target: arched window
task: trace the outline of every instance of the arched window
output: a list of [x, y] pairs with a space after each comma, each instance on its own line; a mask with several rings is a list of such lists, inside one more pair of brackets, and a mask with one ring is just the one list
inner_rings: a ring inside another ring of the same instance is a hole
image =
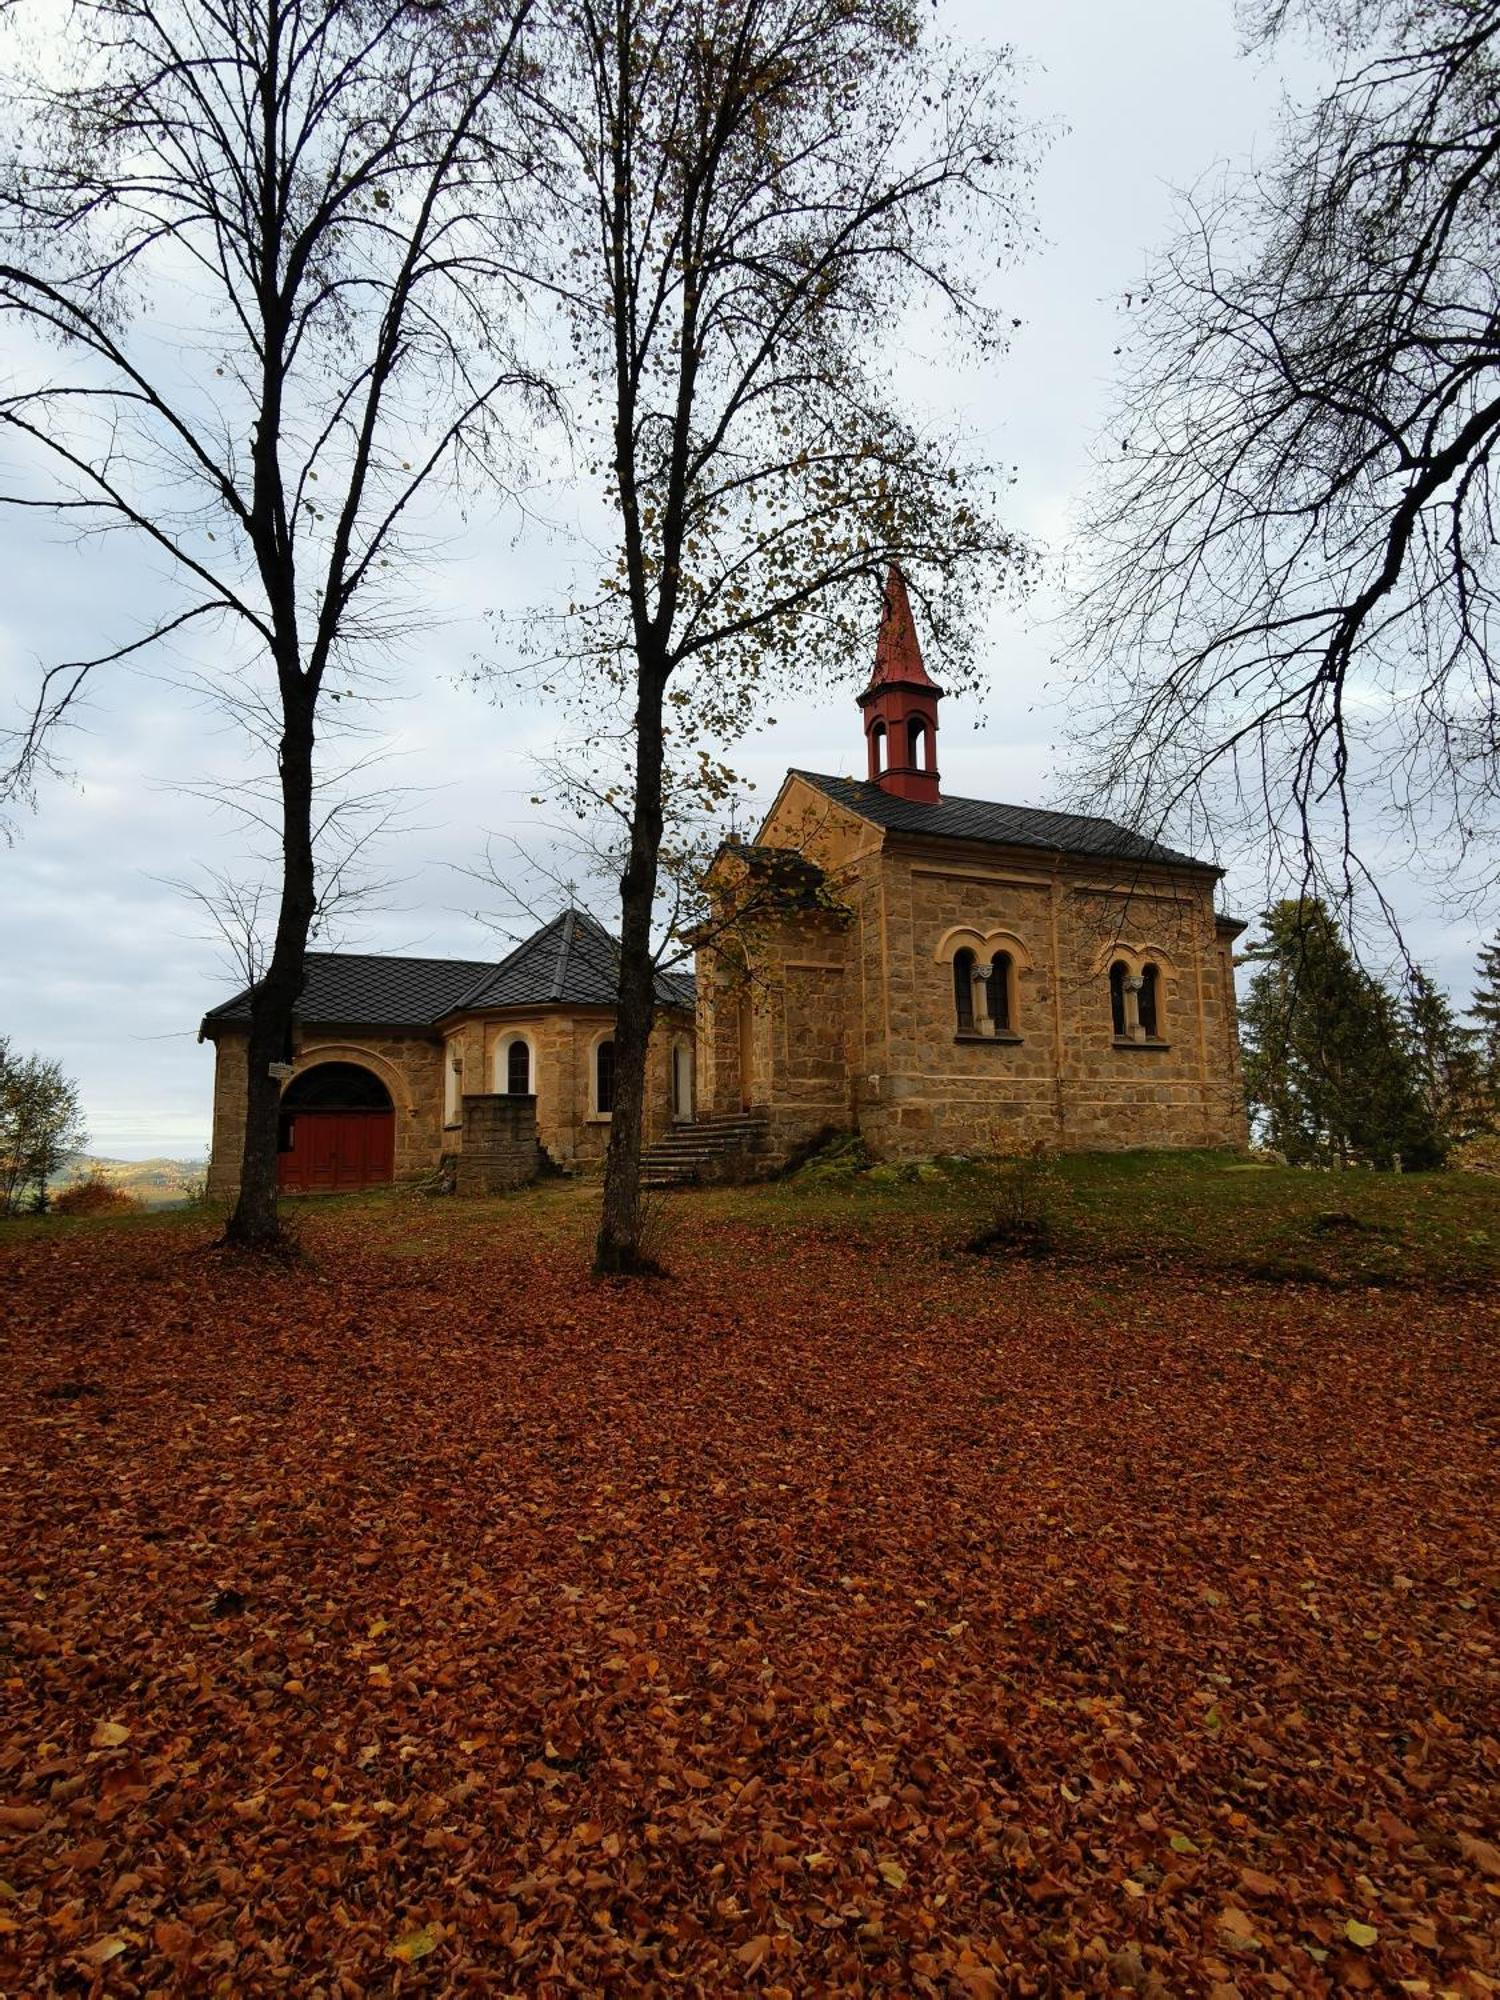
[[531, 1091], [531, 1053], [528, 1043], [518, 1036], [510, 1043], [506, 1053], [506, 1092], [513, 1095], [529, 1095]]
[[615, 1073], [615, 1046], [613, 1040], [605, 1039], [597, 1045], [594, 1058], [595, 1111], [602, 1115], [612, 1114], [613, 1108]]
[[1152, 1040], [1159, 1039], [1159, 969], [1154, 963], [1147, 963], [1142, 970], [1142, 983], [1138, 997], [1138, 1016], [1141, 1029], [1146, 1038]]
[[993, 1029], [998, 1035], [1012, 1032], [1012, 983], [1014, 963], [1010, 953], [998, 950], [992, 958], [988, 986], [988, 1008]]
[[973, 951], [965, 948], [956, 951], [953, 960], [954, 1000], [957, 1032], [961, 1034], [975, 1033], [973, 990], [976, 959]]
[[444, 1126], [453, 1127], [461, 1123], [462, 1062], [458, 1044], [452, 1041], [444, 1045]]
[[911, 769], [925, 769], [927, 765], [928, 728], [923, 718], [913, 717], [907, 723], [907, 763]]
[[1124, 962], [1117, 960], [1111, 965], [1109, 977], [1111, 1010], [1114, 1036], [1123, 1040], [1127, 1031], [1125, 984], [1128, 973]]
[[877, 775], [886, 771], [888, 763], [888, 746], [886, 724], [878, 721], [873, 727], [871, 733], [871, 760], [873, 773]]

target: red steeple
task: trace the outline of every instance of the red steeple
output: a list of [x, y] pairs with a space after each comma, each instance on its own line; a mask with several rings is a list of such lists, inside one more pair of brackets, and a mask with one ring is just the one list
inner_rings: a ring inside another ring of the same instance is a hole
[[869, 779], [894, 796], [929, 803], [939, 802], [939, 776], [936, 763], [937, 703], [943, 693], [926, 672], [902, 571], [893, 563], [885, 586], [874, 670], [870, 684], [858, 700], [864, 713]]

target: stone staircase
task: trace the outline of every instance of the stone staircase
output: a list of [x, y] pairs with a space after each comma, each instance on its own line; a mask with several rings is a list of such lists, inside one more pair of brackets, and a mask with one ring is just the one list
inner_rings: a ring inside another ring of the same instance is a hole
[[642, 1154], [642, 1185], [650, 1189], [706, 1182], [733, 1182], [755, 1178], [769, 1163], [756, 1160], [765, 1149], [767, 1127], [765, 1118], [752, 1112], [709, 1116], [676, 1126]]

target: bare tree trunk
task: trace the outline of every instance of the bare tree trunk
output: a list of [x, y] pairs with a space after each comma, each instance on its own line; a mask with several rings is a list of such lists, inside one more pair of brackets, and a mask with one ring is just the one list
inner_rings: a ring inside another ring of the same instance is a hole
[[291, 710], [281, 741], [279, 763], [283, 816], [283, 878], [275, 942], [265, 975], [252, 997], [249, 1041], [246, 1122], [238, 1195], [223, 1240], [234, 1247], [261, 1250], [277, 1245], [283, 1236], [277, 1208], [280, 1085], [269, 1067], [288, 1056], [295, 1008], [303, 987], [305, 950], [317, 902], [311, 831], [314, 735], [312, 701], [308, 697]]
[[655, 668], [643, 672], [636, 722], [635, 797], [628, 862], [621, 881], [621, 954], [615, 1033], [615, 1090], [600, 1224], [593, 1267], [598, 1275], [646, 1274], [658, 1268], [642, 1251], [641, 1153], [649, 1040], [654, 1017], [656, 968], [650, 939], [663, 827], [662, 788], [663, 759], [662, 704], [665, 676]]

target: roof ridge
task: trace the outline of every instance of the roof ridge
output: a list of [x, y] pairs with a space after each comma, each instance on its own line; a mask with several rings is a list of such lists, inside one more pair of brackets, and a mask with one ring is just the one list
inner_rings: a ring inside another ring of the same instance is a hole
[[304, 953], [304, 959], [332, 959], [336, 960], [367, 959], [389, 963], [455, 964], [483, 964], [487, 961], [467, 956], [455, 956], [444, 954], [404, 953], [390, 953], [378, 951], [310, 950]]
[[576, 925], [576, 912], [571, 905], [562, 913], [558, 952], [549, 996], [554, 1001], [559, 1001], [565, 989], [566, 979]]
[[483, 990], [507, 968], [526, 949], [533, 944], [540, 933], [534, 933], [529, 937], [520, 941], [500, 960], [486, 963], [480, 978], [459, 997], [450, 1011], [457, 1011], [467, 1004], [476, 993]]

